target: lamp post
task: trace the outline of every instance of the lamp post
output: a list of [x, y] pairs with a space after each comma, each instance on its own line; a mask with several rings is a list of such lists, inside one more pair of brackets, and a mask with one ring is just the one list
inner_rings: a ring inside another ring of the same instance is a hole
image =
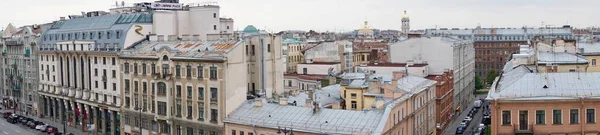
[[142, 114], [142, 108], [136, 106], [134, 109], [138, 111], [139, 111], [139, 122], [140, 126], [139, 124], [140, 131], [140, 135], [143, 135], [142, 122], [142, 116], [141, 118]]

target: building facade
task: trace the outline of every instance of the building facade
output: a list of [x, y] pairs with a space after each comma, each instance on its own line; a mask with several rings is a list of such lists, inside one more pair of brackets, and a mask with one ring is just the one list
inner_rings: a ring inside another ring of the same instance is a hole
[[390, 46], [390, 51], [395, 53], [390, 53], [390, 60], [394, 63], [401, 63], [428, 64], [430, 74], [442, 74], [447, 70], [452, 70], [454, 87], [453, 95], [454, 101], [453, 107], [458, 111], [466, 108], [468, 104], [470, 104], [474, 97], [475, 57], [475, 51], [473, 47], [473, 42], [469, 40], [465, 40], [449, 37], [422, 37], [418, 38], [411, 38], [407, 40], [396, 43]]
[[123, 106], [124, 132], [134, 134], [222, 134], [223, 122], [225, 116], [245, 100], [246, 96], [245, 74], [239, 74], [238, 71], [246, 71], [246, 55], [239, 55], [244, 53], [244, 42], [240, 40], [222, 41], [197, 41], [193, 40], [175, 41], [162, 41], [156, 40], [151, 37], [149, 41], [136, 45], [135, 49], [123, 50], [120, 56], [120, 65], [123, 69], [121, 83], [124, 102]]
[[[151, 33], [153, 19], [152, 14], [144, 13], [118, 14], [69, 19], [64, 19], [56, 22], [40, 37], [39, 52], [40, 60], [39, 65], [41, 73], [39, 75], [40, 80], [39, 103], [43, 105], [40, 109], [44, 118], [56, 121], [68, 121], [68, 125], [86, 132], [109, 134], [121, 134], [120, 113], [121, 102], [120, 81], [118, 51], [129, 46], [135, 42], [146, 39], [141, 33]], [[88, 126], [95, 127], [89, 132]]]
[[440, 75], [430, 75], [425, 78], [436, 81], [435, 102], [435, 110], [436, 134], [441, 135], [444, 130], [452, 123], [453, 119], [456, 113], [453, 107], [452, 109], [453, 101], [453, 84], [452, 71], [447, 71]]
[[275, 35], [256, 29], [254, 26], [250, 25], [244, 29], [242, 36], [244, 40], [245, 49], [245, 53], [248, 58], [246, 60], [248, 68], [247, 71], [247, 79], [248, 93], [256, 96], [260, 96], [270, 98], [277, 98], [284, 92], [283, 83], [283, 74], [286, 67], [283, 66], [283, 58], [284, 60], [282, 49], [282, 39], [280, 35]]
[[531, 69], [526, 66], [521, 65], [507, 71], [495, 80], [486, 99], [490, 101], [491, 123], [490, 125], [492, 134], [502, 135], [515, 134], [598, 134], [599, 127], [596, 123], [597, 119], [598, 99], [598, 84], [594, 78], [598, 78], [600, 75], [598, 72], [566, 73], [536, 73]]
[[285, 64], [286, 68], [286, 72], [284, 73], [296, 73], [297, 64], [305, 62], [304, 57], [301, 51], [302, 50], [302, 46], [304, 46], [303, 42], [293, 39], [284, 39], [282, 49], [286, 59]]
[[7, 104], [16, 113], [24, 115], [37, 116], [39, 107], [37, 103], [38, 103], [37, 93], [38, 89], [38, 58], [35, 52], [39, 39], [40, 35], [46, 28], [39, 25], [27, 26], [16, 28], [11, 24], [9, 24], [0, 36], [0, 38], [2, 45], [2, 64], [1, 62], [2, 73], [0, 77], [2, 81], [2, 95], [4, 99], [3, 103]]

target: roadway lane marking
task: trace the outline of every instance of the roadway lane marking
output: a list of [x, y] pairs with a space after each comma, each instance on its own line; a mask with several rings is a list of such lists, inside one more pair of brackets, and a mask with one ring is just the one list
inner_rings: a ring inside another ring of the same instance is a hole
[[21, 132], [18, 130], [14, 130], [19, 133]]
[[0, 123], [2, 125], [6, 125], [4, 123]]
[[3, 133], [8, 135], [9, 134], [5, 131], [3, 131]]

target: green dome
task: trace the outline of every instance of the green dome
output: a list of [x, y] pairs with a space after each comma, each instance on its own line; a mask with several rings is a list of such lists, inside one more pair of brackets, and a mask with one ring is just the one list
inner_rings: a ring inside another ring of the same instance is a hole
[[248, 25], [248, 26], [244, 28], [243, 33], [258, 33], [258, 29], [252, 25]]

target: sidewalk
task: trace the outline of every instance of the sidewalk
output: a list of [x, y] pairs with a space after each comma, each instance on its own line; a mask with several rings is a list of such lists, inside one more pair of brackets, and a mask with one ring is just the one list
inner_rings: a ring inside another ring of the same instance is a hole
[[[25, 116], [31, 118], [35, 120], [40, 121], [44, 123], [52, 126], [58, 128], [58, 131], [62, 133], [64, 131], [63, 129], [64, 125], [61, 123], [56, 122], [49, 119], [36, 117], [30, 116]], [[80, 128], [68, 127], [67, 128], [67, 133], [72, 133], [76, 135], [85, 135], [92, 134], [94, 133], [83, 132]], [[11, 110], [4, 109], [0, 110], [1, 113], [8, 112], [14, 112]]]

